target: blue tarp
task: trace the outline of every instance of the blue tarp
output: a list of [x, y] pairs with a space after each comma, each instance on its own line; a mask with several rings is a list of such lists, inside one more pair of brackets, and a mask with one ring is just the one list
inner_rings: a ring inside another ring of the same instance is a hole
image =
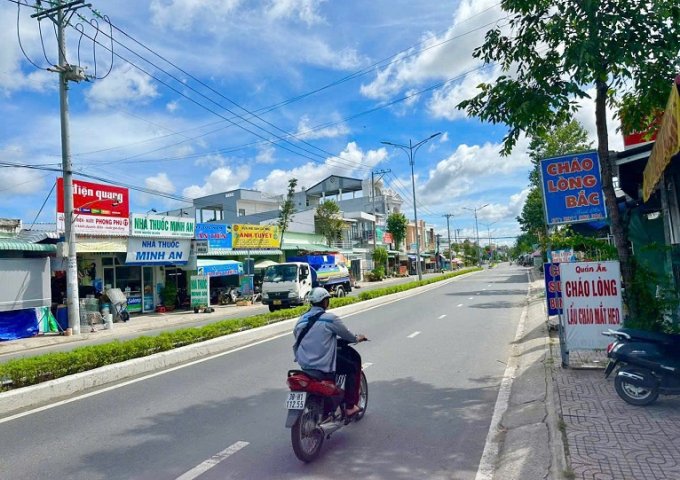
[[30, 309], [16, 310], [12, 311], [0, 312], [0, 341], [14, 340], [22, 338], [26, 338], [34, 336], [39, 333], [39, 324], [35, 309]]

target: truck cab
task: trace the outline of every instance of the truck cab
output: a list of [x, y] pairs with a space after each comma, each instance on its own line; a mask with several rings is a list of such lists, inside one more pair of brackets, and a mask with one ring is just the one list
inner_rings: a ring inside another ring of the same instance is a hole
[[262, 303], [269, 306], [269, 311], [274, 311], [280, 308], [287, 308], [294, 306], [302, 305], [307, 302], [308, 296], [316, 282], [314, 271], [309, 264], [301, 262], [287, 262], [267, 267], [264, 274], [262, 286]]

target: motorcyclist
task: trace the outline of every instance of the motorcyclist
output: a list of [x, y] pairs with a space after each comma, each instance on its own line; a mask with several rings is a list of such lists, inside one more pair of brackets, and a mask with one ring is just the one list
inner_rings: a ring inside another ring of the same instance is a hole
[[[302, 315], [294, 327], [297, 348], [294, 347], [295, 360], [303, 370], [310, 370], [317, 373], [321, 373], [323, 377], [334, 380], [336, 374], [346, 374], [345, 387], [345, 397], [346, 415], [351, 416], [362, 410], [358, 405], [361, 364], [361, 357], [353, 348], [344, 348], [338, 351], [337, 342], [338, 337], [350, 342], [357, 343], [368, 339], [363, 335], [356, 335], [349, 331], [338, 316], [327, 311], [330, 301], [330, 295], [324, 288], [316, 287], [310, 292], [309, 300], [312, 305], [309, 311]], [[298, 338], [308, 325], [312, 321], [312, 325], [304, 335], [301, 341], [297, 342]]]

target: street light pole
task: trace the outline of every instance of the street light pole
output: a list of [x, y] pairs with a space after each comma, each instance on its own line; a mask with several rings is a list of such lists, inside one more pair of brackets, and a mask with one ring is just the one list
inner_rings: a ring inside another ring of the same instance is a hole
[[453, 258], [452, 252], [451, 237], [450, 226], [449, 221], [453, 214], [448, 213], [444, 215], [446, 217], [447, 221], [447, 230], [448, 238], [449, 250], [450, 270], [453, 270], [452, 260]]
[[497, 221], [487, 224], [482, 224], [485, 225], [487, 227], [488, 243], [490, 252], [490, 256], [492, 251], [491, 246], [490, 226], [494, 225], [495, 224], [499, 222]]
[[478, 219], [477, 212], [482, 209], [488, 206], [490, 204], [486, 204], [480, 207], [474, 207], [472, 208], [464, 207], [464, 209], [474, 212], [475, 223], [476, 237], [478, 253], [478, 266], [481, 266], [481, 252], [479, 232], [478, 223]]
[[397, 144], [391, 142], [383, 141], [380, 143], [399, 148], [408, 154], [411, 169], [413, 200], [415, 226], [416, 248], [416, 268], [419, 280], [422, 280], [421, 262], [420, 255], [420, 242], [418, 230], [418, 224], [416, 200], [416, 196], [414, 170], [414, 160], [415, 154], [420, 147], [433, 138], [441, 134], [441, 132], [437, 132], [429, 137], [413, 145], [411, 140], [409, 140], [409, 146]]

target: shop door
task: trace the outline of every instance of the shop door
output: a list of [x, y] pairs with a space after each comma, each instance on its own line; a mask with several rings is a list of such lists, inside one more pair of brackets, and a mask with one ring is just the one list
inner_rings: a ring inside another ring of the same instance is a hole
[[153, 267], [142, 267], [142, 274], [143, 296], [143, 312], [149, 312], [154, 311], [155, 307], [154, 288], [154, 282]]

